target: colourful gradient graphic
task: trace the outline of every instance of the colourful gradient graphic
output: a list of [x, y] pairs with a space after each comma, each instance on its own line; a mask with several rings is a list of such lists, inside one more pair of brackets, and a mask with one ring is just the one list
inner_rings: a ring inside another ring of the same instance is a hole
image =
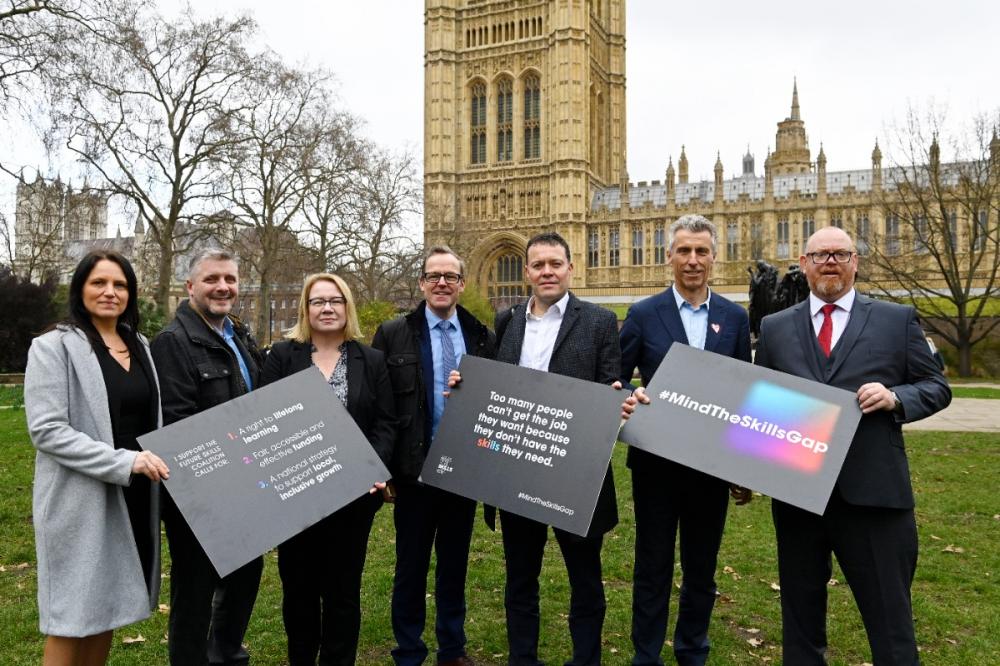
[[[749, 456], [808, 473], [816, 473], [822, 468], [826, 453], [819, 452], [810, 446], [810, 442], [828, 443], [841, 408], [765, 381], [759, 381], [754, 384], [739, 411], [746, 419], [751, 417], [761, 428], [747, 427], [746, 423], [730, 425], [727, 431], [727, 439], [731, 448]], [[783, 430], [786, 436], [778, 436], [777, 429]]]

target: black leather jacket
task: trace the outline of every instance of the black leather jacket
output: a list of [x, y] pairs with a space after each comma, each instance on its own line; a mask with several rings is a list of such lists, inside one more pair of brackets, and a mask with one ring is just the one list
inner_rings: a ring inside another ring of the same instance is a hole
[[[397, 438], [390, 467], [394, 480], [413, 481], [419, 476], [430, 445], [432, 410], [428, 407], [429, 391], [427, 378], [433, 370], [425, 367], [430, 361], [429, 342], [425, 339], [428, 333], [425, 311], [425, 305], [422, 301], [415, 310], [407, 315], [382, 323], [372, 339], [372, 347], [384, 352], [394, 395], [398, 424]], [[466, 310], [459, 306], [457, 311], [468, 354], [491, 359], [495, 356], [496, 342], [494, 334]], [[422, 342], [427, 345], [425, 358]]]
[[[178, 306], [175, 317], [153, 341], [151, 351], [160, 382], [164, 425], [175, 422], [249, 392], [242, 375], [235, 354], [218, 333], [211, 328], [185, 299]], [[262, 359], [255, 342], [246, 327], [235, 318], [231, 317], [234, 326], [235, 340], [243, 355], [253, 386], [259, 386]]]

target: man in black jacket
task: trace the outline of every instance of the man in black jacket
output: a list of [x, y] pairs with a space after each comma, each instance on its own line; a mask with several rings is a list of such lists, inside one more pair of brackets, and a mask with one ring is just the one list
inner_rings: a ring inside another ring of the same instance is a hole
[[[249, 331], [229, 313], [238, 296], [238, 268], [231, 253], [208, 249], [192, 258], [186, 285], [190, 299], [180, 302], [174, 318], [152, 343], [151, 350], [159, 377], [164, 425], [170, 424], [249, 392], [258, 384], [261, 358]], [[262, 558], [257, 558], [224, 578], [220, 578], [168, 493], [164, 503], [163, 516], [171, 557], [171, 601], [168, 642], [170, 661], [173, 666], [197, 666], [207, 664], [243, 665], [249, 663], [249, 655], [241, 645], [256, 598], [263, 566]]]
[[[499, 335], [496, 360], [520, 366], [621, 388], [617, 378], [622, 364], [615, 313], [579, 299], [569, 291], [573, 270], [568, 243], [556, 232], [545, 232], [532, 237], [526, 247], [525, 276], [532, 286], [532, 299], [497, 315], [496, 326]], [[601, 635], [606, 607], [602, 581], [601, 556], [604, 535], [619, 522], [612, 469], [609, 465], [587, 535], [582, 537], [554, 528], [570, 582], [570, 607], [568, 622], [574, 651], [566, 666], [593, 666], [601, 663]], [[546, 524], [500, 510], [506, 571], [505, 604], [510, 666], [541, 666], [538, 651], [540, 619], [539, 582], [548, 532]], [[493, 514], [486, 511], [487, 522], [492, 526]]]
[[397, 665], [414, 666], [422, 664], [429, 651], [421, 637], [426, 617], [426, 583], [432, 547], [438, 556], [435, 578], [437, 661], [440, 665], [464, 666], [474, 663], [465, 653], [465, 582], [476, 502], [420, 483], [418, 479], [442, 413], [448, 374], [464, 353], [491, 359], [495, 354], [495, 337], [486, 327], [456, 303], [465, 286], [464, 263], [449, 247], [437, 246], [427, 251], [419, 284], [426, 300], [408, 315], [381, 324], [371, 344], [385, 354], [395, 398], [399, 430], [391, 468], [395, 495], [396, 564], [392, 598], [392, 627], [398, 646], [391, 652]]

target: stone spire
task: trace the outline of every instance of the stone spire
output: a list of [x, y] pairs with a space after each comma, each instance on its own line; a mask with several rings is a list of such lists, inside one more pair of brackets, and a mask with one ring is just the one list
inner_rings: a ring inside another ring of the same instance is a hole
[[882, 154], [878, 144], [878, 140], [876, 137], [875, 145], [871, 155], [872, 163], [874, 168], [881, 166]]
[[689, 175], [688, 166], [688, 162], [684, 145], [682, 145], [682, 149], [679, 160], [679, 170], [678, 175], [680, 184], [687, 184]]
[[747, 151], [743, 158], [743, 176], [753, 176], [755, 171], [754, 156], [750, 153], [749, 144], [747, 147]]
[[801, 120], [797, 88], [797, 79], [793, 77], [793, 91], [790, 120]]
[[717, 201], [721, 201], [723, 197], [724, 168], [721, 159], [721, 155], [717, 150], [717, 160], [714, 166], [714, 184], [715, 188], [714, 193], [714, 199]]
[[793, 92], [791, 116], [777, 123], [776, 144], [775, 150], [772, 156], [772, 167], [776, 175], [782, 175], [804, 173], [810, 173], [812, 164], [804, 122], [801, 118], [798, 97], [797, 80], [793, 84]]
[[672, 162], [672, 155], [669, 160], [665, 175], [665, 184], [668, 197], [672, 195], [675, 189], [675, 171]]

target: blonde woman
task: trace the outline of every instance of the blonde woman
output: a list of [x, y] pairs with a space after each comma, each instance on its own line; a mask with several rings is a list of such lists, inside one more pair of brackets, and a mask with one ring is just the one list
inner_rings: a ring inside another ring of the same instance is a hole
[[[288, 642], [289, 665], [296, 666], [320, 664], [355, 664], [360, 626], [360, 588], [370, 528], [383, 499], [377, 492], [363, 496], [278, 547], [279, 571], [283, 589], [283, 616]], [[392, 389], [382, 353], [358, 342], [360, 330], [351, 290], [339, 276], [323, 273], [307, 276], [300, 297], [297, 323], [284, 340], [273, 345], [262, 370], [262, 385], [314, 366], [322, 373], [336, 397], [343, 403], [386, 466], [391, 459], [396, 428]]]

